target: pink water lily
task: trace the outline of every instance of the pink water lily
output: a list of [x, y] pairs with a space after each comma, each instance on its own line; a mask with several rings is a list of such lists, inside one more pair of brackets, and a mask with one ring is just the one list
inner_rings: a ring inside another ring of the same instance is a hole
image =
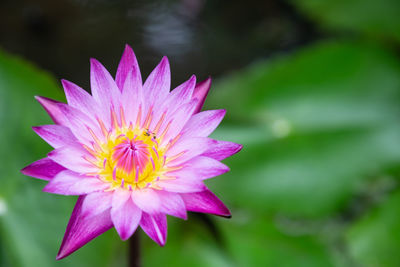
[[165, 245], [167, 233], [167, 214], [186, 219], [186, 211], [202, 212], [223, 216], [230, 216], [229, 209], [204, 185], [204, 180], [227, 172], [229, 168], [220, 161], [239, 151], [243, 146], [231, 142], [214, 140], [208, 137], [220, 123], [225, 114], [225, 110], [216, 110], [200, 111], [210, 87], [210, 79], [196, 85], [196, 77], [193, 77], [170, 92], [170, 70], [168, 60], [165, 56], [143, 84], [137, 61], [132, 48], [126, 46], [114, 80], [107, 70], [95, 59], [91, 59], [91, 73], [90, 77], [92, 96], [72, 82], [62, 81], [68, 104], [37, 96], [37, 99], [56, 124], [33, 127], [36, 133], [54, 148], [46, 158], [36, 161], [22, 170], [23, 174], [49, 181], [44, 188], [46, 192], [65, 195], [80, 195], [70, 218], [57, 258], [64, 258], [107, 230], [114, 226], [122, 240], [126, 240], [134, 233], [139, 225], [146, 234], [161, 246]]

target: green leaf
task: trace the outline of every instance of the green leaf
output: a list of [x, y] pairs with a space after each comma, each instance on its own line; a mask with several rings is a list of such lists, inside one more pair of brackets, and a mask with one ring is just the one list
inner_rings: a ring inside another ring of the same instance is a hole
[[250, 217], [224, 222], [224, 226], [221, 229], [225, 236], [229, 253], [238, 266], [273, 266], [288, 267], [292, 266], [303, 267], [333, 266], [333, 262], [323, 243], [316, 238], [310, 235], [294, 236], [282, 233], [277, 229], [270, 218], [259, 216], [259, 218]]
[[400, 11], [400, 2], [396, 0], [381, 0], [379, 1], [369, 0], [291, 0], [300, 10], [309, 15], [324, 26], [331, 29], [348, 30], [365, 33], [374, 38], [390, 38], [400, 42], [400, 22], [398, 18]]
[[400, 265], [400, 257], [398, 252], [400, 249], [400, 192], [397, 192], [381, 203], [357, 222], [351, 225], [347, 233], [347, 239], [349, 250], [353, 258], [363, 266], [377, 266], [394, 267]]
[[[31, 126], [50, 123], [49, 117], [35, 100], [33, 95], [42, 95], [60, 100], [63, 100], [62, 94], [57, 82], [48, 74], [42, 71], [20, 59], [8, 55], [0, 50], [0, 123], [1, 127], [0, 136], [0, 157], [2, 161], [0, 168], [0, 253], [6, 255], [5, 262], [6, 266], [56, 266], [109, 266], [116, 261], [116, 257], [121, 257], [121, 248], [122, 244], [116, 234], [112, 231], [98, 238], [66, 259], [56, 263], [55, 257], [60, 246], [65, 229], [75, 201], [73, 197], [56, 196], [40, 191], [46, 182], [27, 177], [22, 175], [19, 170], [28, 164], [45, 156], [50, 151], [50, 147], [31, 130]], [[2, 258], [0, 264], [4, 263]]]
[[292, 55], [265, 62], [261, 62], [240, 73], [236, 73], [220, 81], [212, 93], [210, 107], [226, 107], [228, 117], [213, 137], [245, 144], [243, 151], [226, 161], [232, 171], [217, 179], [209, 181], [210, 186], [231, 204], [238, 207], [251, 209], [258, 212], [277, 211], [293, 215], [310, 216], [325, 216], [341, 208], [367, 177], [379, 174], [383, 168], [400, 162], [400, 122], [399, 117], [400, 67], [393, 54], [373, 45], [348, 42], [334, 42], [317, 44]]

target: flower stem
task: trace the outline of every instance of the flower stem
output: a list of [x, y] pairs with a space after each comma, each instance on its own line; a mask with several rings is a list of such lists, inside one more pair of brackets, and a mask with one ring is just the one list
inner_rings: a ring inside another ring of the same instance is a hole
[[140, 231], [136, 230], [134, 234], [129, 240], [128, 259], [129, 267], [141, 267], [141, 261], [140, 252], [141, 254], [140, 245]]

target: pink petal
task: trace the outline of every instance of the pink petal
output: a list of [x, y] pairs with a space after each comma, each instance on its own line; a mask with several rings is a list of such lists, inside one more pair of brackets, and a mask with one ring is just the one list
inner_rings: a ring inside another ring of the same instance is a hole
[[113, 224], [110, 217], [110, 213], [108, 210], [101, 213], [93, 216], [89, 213], [82, 214], [82, 204], [86, 196], [80, 196], [78, 200], [73, 211], [64, 236], [61, 246], [56, 259], [59, 260], [69, 255], [96, 237], [103, 233], [112, 228]]
[[225, 173], [229, 171], [229, 167], [217, 160], [207, 157], [202, 156], [198, 156], [189, 161], [184, 164], [183, 168], [177, 171], [169, 172], [166, 174], [182, 178], [187, 177], [193, 177], [202, 180], [214, 177]]
[[173, 104], [171, 105], [179, 106], [187, 102], [189, 102], [192, 96], [196, 83], [196, 76], [192, 74], [191, 78], [171, 91], [170, 95], [168, 98], [169, 103]]
[[119, 103], [121, 96], [120, 91], [115, 82], [110, 74], [100, 62], [95, 59], [90, 59], [91, 67], [91, 71], [90, 78], [92, 94], [94, 99], [100, 104], [102, 108], [108, 111], [113, 107], [118, 113], [119, 109]]
[[196, 113], [200, 112], [204, 104], [206, 98], [210, 89], [211, 85], [211, 78], [209, 78], [204, 81], [197, 84], [194, 90], [192, 97], [198, 99], [199, 101], [196, 108], [194, 113]]
[[131, 74], [130, 81], [132, 85], [142, 85], [142, 81], [140, 71], [136, 57], [132, 49], [129, 45], [126, 45], [126, 46], [117, 70], [115, 82], [121, 91], [124, 91], [124, 85], [128, 76], [128, 74]]
[[93, 97], [83, 89], [75, 84], [69, 81], [65, 80], [61, 80], [64, 90], [67, 99], [68, 105], [81, 111], [90, 117], [95, 119], [94, 115], [106, 122], [110, 121], [109, 120], [108, 113], [103, 111]]
[[105, 192], [99, 191], [101, 192], [94, 192], [87, 195], [86, 196], [82, 205], [82, 214], [88, 213], [90, 215], [98, 215], [111, 208], [112, 204], [112, 202], [113, 192]]
[[[190, 102], [186, 104], [181, 106], [171, 117], [172, 117], [171, 124], [161, 143], [161, 147], [162, 146], [168, 142], [169, 140], [174, 138], [179, 134], [186, 123], [190, 118], [196, 106], [197, 100], [191, 100]], [[163, 130], [159, 131], [162, 132]]]
[[157, 182], [157, 185], [163, 188], [163, 190], [171, 192], [180, 193], [186, 193], [199, 192], [204, 190], [205, 186], [202, 180], [192, 179], [191, 177], [187, 178], [183, 178], [179, 178], [172, 180], [161, 180]]
[[216, 159], [217, 160], [222, 160], [238, 152], [242, 149], [243, 146], [239, 144], [231, 142], [225, 141], [223, 141], [213, 140], [209, 145], [208, 149], [201, 155]]
[[82, 148], [74, 146], [66, 146], [54, 150], [49, 153], [48, 156], [50, 159], [66, 168], [67, 168], [78, 173], [89, 173], [98, 171], [98, 167], [97, 167], [85, 160], [85, 157], [91, 159], [91, 155]]
[[161, 246], [164, 246], [166, 242], [167, 232], [167, 222], [166, 215], [161, 213], [151, 215], [146, 213], [143, 213], [141, 218], [140, 225], [145, 233], [152, 239], [156, 242]]
[[220, 123], [225, 115], [226, 111], [224, 110], [210, 110], [206, 111], [200, 112], [192, 116], [185, 126], [182, 131], [182, 138], [189, 137], [187, 136], [194, 137], [206, 137], [210, 135], [216, 128]]
[[163, 191], [159, 191], [158, 194], [160, 198], [161, 204], [161, 210], [162, 212], [176, 217], [181, 218], [186, 220], [187, 218], [186, 208], [185, 204], [179, 194]]
[[71, 107], [66, 104], [58, 102], [48, 99], [40, 97], [37, 97], [37, 99], [42, 105], [57, 124], [60, 124], [69, 128], [76, 138], [81, 141], [88, 142], [92, 141], [93, 139], [88, 130], [88, 128], [92, 129], [95, 134], [99, 137], [101, 136], [101, 132], [98, 126], [98, 123], [93, 121], [92, 119], [82, 112], [75, 108]]
[[113, 202], [112, 206], [111, 213], [112, 220], [116, 229], [122, 240], [127, 240], [134, 233], [138, 226], [142, 215], [142, 211], [135, 205], [130, 197], [131, 193], [129, 190], [116, 190], [113, 195]]
[[181, 194], [181, 196], [186, 206], [186, 209], [189, 211], [213, 214], [226, 217], [230, 217], [231, 215], [228, 209], [218, 197], [213, 194], [210, 190], [206, 189], [206, 190], [197, 193]]
[[60, 124], [65, 125], [65, 119], [62, 112], [60, 110], [58, 104], [61, 104], [61, 102], [57, 101], [44, 97], [39, 96], [35, 96], [35, 98], [43, 107], [49, 115], [53, 121], [57, 124]]
[[122, 104], [127, 126], [131, 122], [135, 125], [138, 114], [139, 108], [141, 105], [143, 108], [143, 91], [141, 82], [141, 78], [135, 77], [132, 70], [128, 74], [125, 80], [124, 87], [122, 94]]
[[[193, 109], [189, 106], [183, 106], [190, 102], [192, 93], [194, 88], [196, 79], [194, 74], [190, 79], [172, 91], [166, 99], [162, 102], [157, 105], [154, 105], [152, 110], [153, 112], [153, 118], [151, 123], [149, 127], [150, 130], [154, 129], [159, 122], [162, 116], [163, 118], [163, 122], [161, 127], [157, 134], [161, 134], [170, 121], [171, 123], [169, 129], [172, 129], [176, 126], [172, 125], [179, 121], [176, 116], [183, 116], [180, 114], [184, 113], [184, 122], [180, 123], [184, 123], [190, 118], [190, 114], [193, 111], [182, 111], [182, 109]], [[168, 133], [172, 136], [174, 134]], [[193, 101], [193, 107], [195, 104]], [[180, 131], [178, 129], [176, 132]]]
[[169, 93], [171, 80], [170, 79], [170, 68], [169, 63], [167, 57], [163, 57], [161, 61], [158, 65], [150, 74], [146, 80], [143, 86], [143, 91], [145, 95], [145, 100], [148, 101], [150, 107], [154, 102], [161, 103]]
[[41, 126], [33, 127], [33, 130], [43, 139], [54, 148], [58, 148], [67, 145], [68, 145], [79, 142], [76, 138], [72, 133], [69, 128], [66, 127], [61, 125], [45, 125]]
[[67, 169], [62, 166], [56, 163], [48, 158], [43, 158], [27, 166], [20, 171], [25, 175], [33, 177], [44, 180], [50, 180], [60, 172]]
[[214, 140], [209, 138], [203, 137], [196, 137], [192, 138], [187, 138], [183, 140], [178, 140], [177, 143], [167, 150], [166, 154], [167, 158], [173, 157], [171, 158], [178, 157], [168, 162], [167, 160], [167, 166], [175, 166], [180, 165], [185, 162], [195, 157], [200, 155], [209, 150], [210, 145], [213, 145]]
[[160, 212], [160, 204], [161, 206], [160, 200], [158, 194], [155, 190], [151, 189], [142, 189], [140, 190], [133, 190], [132, 193], [132, 199], [135, 204], [142, 210], [147, 213], [151, 213], [151, 214], [155, 213]]
[[112, 203], [112, 207], [117, 210], [124, 206], [125, 203], [131, 198], [132, 192], [132, 191], [127, 190], [120, 188], [122, 189], [115, 189], [113, 193]]
[[109, 184], [103, 182], [97, 178], [84, 176], [78, 174], [70, 171], [66, 170], [61, 172], [57, 175], [44, 187], [43, 191], [55, 194], [68, 195], [81, 195], [103, 190], [109, 188]]

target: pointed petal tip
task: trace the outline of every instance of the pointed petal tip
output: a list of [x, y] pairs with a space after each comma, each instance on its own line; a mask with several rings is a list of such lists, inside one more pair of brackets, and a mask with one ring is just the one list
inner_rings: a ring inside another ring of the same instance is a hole
[[75, 84], [65, 79], [61, 79], [61, 83], [64, 88], [75, 85]]
[[211, 79], [210, 77], [205, 80], [196, 84], [192, 97], [199, 100], [197, 107], [194, 113], [196, 113], [200, 112], [204, 104], [206, 98], [209, 92], [211, 85]]
[[[164, 239], [163, 241], [160, 241], [160, 243], [158, 242], [157, 242], [160, 247], [164, 247], [166, 243]], [[161, 242], [162, 242], [162, 243], [161, 243]]]
[[237, 144], [237, 147], [235, 153], [237, 153], [241, 151], [243, 147], [243, 145], [241, 144]]
[[33, 97], [46, 109], [46, 104], [54, 104], [58, 102], [58, 101], [45, 97], [36, 95], [36, 96]]
[[159, 67], [170, 69], [170, 64], [168, 59], [167, 56], [163, 56], [159, 64], [158, 65]]
[[40, 130], [40, 126], [33, 126], [31, 127], [34, 132], [36, 133]]
[[67, 256], [69, 255], [67, 254], [61, 254], [61, 252], [58, 252], [60, 253], [56, 256], [56, 260], [58, 261], [66, 257]]
[[40, 102], [44, 100], [44, 97], [36, 95], [33, 97], [40, 103], [42, 103]]
[[133, 51], [132, 47], [128, 44], [126, 42], [125, 47], [125, 51], [132, 51], [133, 53]]
[[189, 82], [192, 86], [193, 83], [193, 87], [195, 87], [197, 79], [197, 77], [193, 74], [192, 74], [189, 80]]
[[210, 88], [212, 83], [212, 79], [210, 75], [209, 77], [208, 77], [204, 80], [200, 82], [196, 85], [196, 89], [199, 90], [204, 91], [208, 91]]
[[129, 44], [125, 44], [123, 55], [123, 57], [134, 58], [136, 58], [134, 51], [132, 48]]
[[90, 67], [92, 68], [102, 66], [102, 65], [98, 60], [94, 58], [90, 58]]
[[167, 56], [163, 56], [159, 64], [159, 66], [163, 68], [163, 69], [168, 68], [166, 69], [170, 69], [170, 64], [168, 59]]
[[128, 233], [119, 233], [117, 232], [120, 237], [120, 238], [122, 241], [126, 241], [132, 236], [127, 234]]
[[30, 165], [26, 166], [24, 168], [20, 169], [20, 171], [23, 175], [30, 176], [29, 173], [30, 175], [29, 169]]
[[170, 64], [169, 63], [169, 61], [167, 56], [163, 56], [161, 60], [161, 62], [166, 63]]

